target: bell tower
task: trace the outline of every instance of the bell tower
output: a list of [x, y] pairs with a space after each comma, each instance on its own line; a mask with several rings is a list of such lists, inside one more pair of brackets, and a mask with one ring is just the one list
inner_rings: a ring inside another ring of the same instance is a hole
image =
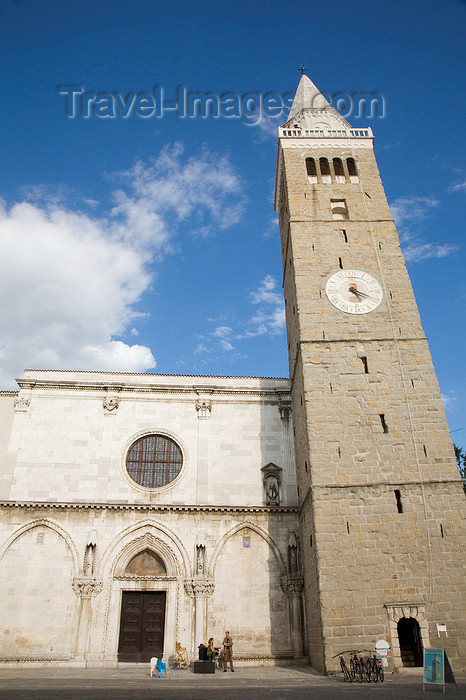
[[[464, 669], [459, 640], [464, 639], [464, 536], [460, 544], [464, 495], [438, 385], [406, 267], [373, 152], [373, 135], [370, 128], [354, 128], [327, 102], [307, 76], [302, 75], [287, 122], [279, 131], [275, 204], [280, 226], [295, 448], [298, 479], [305, 594], [307, 652], [312, 666], [324, 672], [336, 667], [335, 653], [352, 648], [373, 649], [376, 641], [385, 638], [391, 646], [393, 662], [398, 667], [416, 664], [423, 646], [443, 646], [447, 651], [454, 670]], [[400, 620], [413, 620], [415, 641], [407, 640], [400, 631]], [[438, 625], [446, 625], [448, 636], [438, 640]]]

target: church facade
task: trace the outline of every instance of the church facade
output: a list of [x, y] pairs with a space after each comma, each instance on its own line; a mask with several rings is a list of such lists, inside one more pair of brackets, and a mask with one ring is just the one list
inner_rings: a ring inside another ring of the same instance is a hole
[[305, 74], [301, 79], [287, 123], [279, 131], [275, 206], [280, 220], [290, 371], [290, 379], [173, 376], [96, 372], [26, 371], [17, 391], [0, 394], [0, 662], [34, 661], [96, 666], [143, 661], [155, 655], [174, 660], [178, 643], [191, 660], [211, 635], [219, 642], [228, 628], [235, 640], [235, 655], [246, 663], [308, 662], [324, 673], [336, 668], [334, 655], [348, 648], [371, 648], [382, 639], [390, 646], [394, 667], [421, 664], [423, 646], [445, 646], [455, 671], [464, 669], [464, 498], [438, 385], [396, 232], [374, 158], [371, 129], [354, 129], [328, 104]]

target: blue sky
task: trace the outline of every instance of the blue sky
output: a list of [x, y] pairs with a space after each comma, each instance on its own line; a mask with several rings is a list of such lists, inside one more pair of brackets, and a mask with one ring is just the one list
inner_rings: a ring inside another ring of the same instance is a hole
[[0, 71], [2, 79], [0, 198], [1, 293], [0, 388], [11, 389], [24, 368], [100, 369], [188, 374], [287, 376], [279, 238], [273, 203], [277, 124], [268, 118], [255, 125], [236, 117], [183, 118], [174, 111], [144, 118], [132, 111], [128, 117], [68, 116], [58, 86], [73, 85], [89, 93], [118, 93], [123, 99], [162, 86], [166, 100], [175, 100], [178, 85], [190, 92], [290, 95], [297, 87], [300, 65], [325, 94], [379, 92], [385, 100], [385, 117], [347, 117], [354, 126], [371, 126], [375, 134], [376, 157], [397, 224], [455, 442], [466, 445], [465, 302], [463, 214], [466, 194], [466, 168], [462, 146], [464, 129], [464, 26], [466, 6], [458, 0], [352, 1], [307, 2], [296, 6], [276, 2], [236, 3], [136, 0], [41, 2], [0, 0]]

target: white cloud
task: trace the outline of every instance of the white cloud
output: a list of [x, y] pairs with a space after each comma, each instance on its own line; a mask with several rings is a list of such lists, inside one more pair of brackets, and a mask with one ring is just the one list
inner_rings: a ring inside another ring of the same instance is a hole
[[213, 337], [226, 338], [230, 336], [231, 336], [232, 330], [232, 328], [228, 326], [220, 326], [216, 328], [216, 329], [213, 333]]
[[390, 205], [391, 212], [399, 231], [400, 241], [403, 252], [406, 262], [418, 262], [430, 258], [444, 258], [458, 250], [458, 246], [447, 243], [439, 243], [425, 242], [419, 235], [413, 234], [406, 224], [412, 225], [426, 218], [431, 214], [432, 210], [439, 206], [439, 201], [431, 197], [413, 197], [409, 198], [399, 198]]
[[391, 212], [397, 226], [401, 226], [408, 221], [412, 221], [422, 219], [429, 215], [431, 209], [436, 208], [439, 204], [438, 200], [432, 197], [412, 197], [408, 198], [398, 198], [392, 203], [390, 205]]
[[257, 134], [260, 141], [264, 141], [270, 139], [278, 139], [278, 128], [284, 124], [287, 118], [285, 114], [275, 115], [267, 115], [262, 113], [259, 120], [254, 125], [257, 129], [257, 131], [253, 133]]
[[240, 181], [226, 157], [204, 152], [197, 158], [182, 158], [183, 150], [179, 144], [164, 149], [159, 158], [149, 165], [139, 162], [128, 172], [118, 174], [121, 187], [114, 194], [115, 205], [108, 216], [102, 219], [67, 208], [62, 191], [48, 195], [44, 188], [35, 188], [28, 193], [31, 201], [15, 204], [9, 209], [0, 205], [0, 256], [2, 271], [0, 278], [0, 325], [2, 332], [0, 343], [0, 387], [14, 387], [13, 377], [20, 375], [24, 368], [103, 369], [118, 371], [145, 371], [156, 366], [155, 360], [149, 348], [142, 345], [128, 345], [117, 338], [126, 332], [137, 335], [134, 323], [141, 315], [134, 308], [150, 285], [154, 271], [148, 267], [172, 250], [172, 243], [179, 222], [191, 216], [205, 228], [223, 229], [239, 220], [243, 204]]
[[443, 393], [441, 394], [441, 398], [443, 402], [446, 411], [450, 411], [453, 410], [458, 400], [457, 396], [456, 396], [454, 391], [452, 389], [448, 395]]
[[273, 276], [267, 275], [260, 284], [257, 290], [250, 293], [250, 297], [252, 305], [259, 305], [262, 307], [246, 322], [244, 332], [238, 335], [239, 338], [249, 338], [267, 334], [276, 335], [282, 332], [285, 327], [285, 314], [283, 294], [277, 290], [277, 282]]
[[131, 196], [121, 190], [116, 193], [117, 204], [111, 213], [116, 216], [122, 215], [133, 224], [132, 234], [143, 241], [155, 234], [162, 244], [166, 242], [168, 235], [167, 224], [172, 218], [176, 221], [184, 220], [195, 213], [197, 224], [192, 233], [205, 237], [214, 234], [217, 229], [225, 229], [238, 222], [243, 211], [245, 199], [241, 193], [241, 183], [228, 158], [205, 150], [197, 158], [184, 156], [184, 148], [182, 144], [176, 143], [161, 150], [159, 157], [148, 164], [139, 161], [128, 171], [117, 175], [128, 182], [132, 191]]
[[113, 369], [139, 371], [155, 367], [155, 361], [148, 348], [112, 342], [112, 335], [119, 335], [136, 316], [133, 306], [148, 285], [150, 278], [144, 268], [144, 257], [108, 235], [102, 223], [89, 219], [85, 214], [76, 214], [59, 209], [45, 210], [28, 203], [21, 203], [0, 212], [0, 254], [3, 270], [0, 279], [0, 293], [3, 300], [0, 311], [2, 367], [0, 371], [0, 386], [12, 386], [12, 379], [26, 368]]
[[457, 251], [458, 247], [447, 243], [443, 244], [422, 243], [419, 239], [413, 238], [406, 242], [402, 243], [403, 254], [407, 262], [418, 262], [430, 258], [444, 258]]
[[466, 193], [466, 179], [462, 181], [453, 185], [448, 188], [451, 191], [465, 191]]

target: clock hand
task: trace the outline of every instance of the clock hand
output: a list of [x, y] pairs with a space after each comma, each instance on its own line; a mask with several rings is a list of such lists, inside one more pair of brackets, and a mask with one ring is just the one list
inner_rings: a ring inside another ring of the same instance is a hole
[[349, 289], [349, 291], [359, 297], [364, 297], [369, 299], [373, 298], [371, 296], [365, 293], [358, 290], [354, 287], [350, 286]]

